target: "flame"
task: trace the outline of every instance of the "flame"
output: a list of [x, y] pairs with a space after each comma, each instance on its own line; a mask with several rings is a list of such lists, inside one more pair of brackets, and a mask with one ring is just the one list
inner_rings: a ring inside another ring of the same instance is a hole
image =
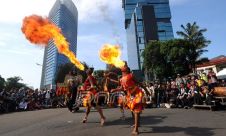
[[120, 59], [121, 53], [120, 47], [118, 46], [111, 45], [109, 44], [105, 44], [101, 49], [99, 53], [100, 59], [104, 62], [108, 64], [111, 64], [115, 66], [115, 67], [122, 68], [125, 64], [125, 62]]
[[84, 70], [84, 67], [75, 56], [75, 55], [69, 48], [69, 44], [66, 40], [61, 31], [58, 27], [47, 19], [37, 15], [32, 15], [28, 17], [25, 17], [23, 21], [22, 31], [25, 35], [28, 40], [32, 43], [36, 44], [40, 44], [46, 46], [52, 38], [57, 48], [59, 53], [63, 54], [68, 57], [71, 62], [77, 67], [81, 70]]

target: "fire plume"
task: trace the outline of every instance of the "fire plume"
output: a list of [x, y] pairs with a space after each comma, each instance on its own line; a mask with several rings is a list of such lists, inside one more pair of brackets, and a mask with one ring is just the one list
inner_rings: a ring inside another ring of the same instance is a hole
[[122, 68], [125, 64], [125, 62], [120, 59], [121, 55], [121, 51], [119, 46], [109, 45], [111, 44], [105, 44], [101, 49], [99, 52], [99, 54], [100, 60], [101, 60], [106, 63], [109, 64], [116, 66], [114, 67]]
[[71, 62], [77, 67], [81, 70], [84, 70], [84, 67], [82, 63], [76, 58], [74, 53], [71, 50], [70, 52], [69, 44], [66, 40], [61, 31], [58, 27], [47, 19], [40, 16], [34, 15], [30, 15], [32, 16], [26, 17], [24, 18], [22, 28], [21, 28], [26, 37], [31, 43], [47, 46], [48, 43], [52, 38], [57, 48], [59, 53], [63, 54], [67, 57], [68, 57]]

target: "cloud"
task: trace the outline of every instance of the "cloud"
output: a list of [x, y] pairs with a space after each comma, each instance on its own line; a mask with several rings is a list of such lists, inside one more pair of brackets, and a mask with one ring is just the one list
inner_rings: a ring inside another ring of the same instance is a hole
[[78, 37], [78, 41], [83, 42], [87, 42], [92, 41], [93, 43], [92, 39], [96, 40], [94, 41], [99, 41], [107, 38], [102, 36], [102, 35], [97, 34], [93, 34], [91, 35], [79, 35]]
[[[4, 41], [12, 39], [12, 37], [16, 36], [15, 35], [15, 33], [12, 33], [4, 31], [1, 30], [0, 33], [0, 41]], [[1, 27], [0, 26], [0, 28], [1, 28]]]
[[111, 15], [109, 14], [119, 11], [121, 8], [121, 1], [119, 0], [73, 0], [76, 5], [78, 9], [79, 15], [79, 20], [85, 23], [86, 22], [99, 22], [101, 18], [102, 20], [103, 18], [103, 9], [101, 9], [101, 7], [105, 7], [106, 9], [104, 10], [108, 11], [109, 16]]
[[53, 4], [55, 0], [5, 0], [1, 1], [0, 9], [0, 13], [1, 19], [0, 17], [0, 22], [9, 23], [21, 23], [23, 18], [26, 16], [33, 14], [45, 15], [46, 17], [48, 14], [48, 12]]
[[15, 46], [8, 48], [2, 48], [2, 47], [6, 47], [7, 46], [2, 46], [1, 48], [1, 46], [0, 44], [1, 49], [0, 52], [0, 53], [5, 54], [7, 55], [5, 57], [10, 54], [11, 55], [17, 55], [21, 56], [19, 55], [30, 56], [28, 57], [36, 55], [37, 56], [43, 56], [43, 51], [44, 53], [43, 49], [41, 50], [36, 49], [35, 47], [29, 48], [23, 48], [23, 45], [16, 47]]
[[[56, 0], [2, 0], [0, 6], [0, 22], [7, 23], [21, 23], [24, 17], [32, 14], [36, 14], [44, 16], [48, 16], [48, 14], [54, 4]], [[98, 3], [105, 4], [103, 5], [108, 5], [109, 11], [114, 12], [112, 11], [119, 10], [121, 7], [121, 1], [119, 0], [73, 0], [78, 10], [79, 14], [79, 21], [82, 21], [83, 23], [92, 22], [96, 22], [100, 21], [100, 18], [101, 12], [97, 6]]]
[[[43, 50], [29, 43], [21, 32], [21, 26], [23, 18], [32, 14], [37, 14], [43, 16], [48, 16], [49, 12], [54, 4], [55, 0], [2, 0], [0, 6], [0, 61], [4, 63], [4, 67], [0, 67], [0, 71], [5, 74], [5, 78], [8, 75], [19, 75], [25, 79], [24, 82], [34, 85], [37, 87], [39, 86], [41, 72], [41, 68], [38, 67], [34, 64], [38, 63], [42, 64]], [[116, 26], [112, 27], [111, 23], [116, 24], [120, 21], [122, 26], [118, 27], [124, 30], [123, 25], [123, 15], [121, 3], [121, 0], [73, 0], [73, 1], [78, 9], [79, 15], [78, 14], [79, 19], [78, 52], [78, 56], [82, 61], [86, 61], [91, 66], [95, 66], [96, 69], [100, 69], [105, 68], [106, 64], [100, 61], [98, 55], [98, 51], [104, 43], [115, 43], [114, 36], [118, 34]], [[17, 68], [13, 73], [7, 72], [16, 67]], [[110, 17], [117, 17], [116, 21], [118, 21], [117, 23]], [[120, 31], [119, 33], [121, 36], [123, 32]], [[102, 9], [99, 7], [105, 7], [106, 9]], [[112, 22], [106, 20], [113, 20]], [[110, 15], [108, 16], [102, 16], [104, 15]]]
[[0, 41], [0, 47], [5, 47], [6, 46], [6, 42], [2, 41]]

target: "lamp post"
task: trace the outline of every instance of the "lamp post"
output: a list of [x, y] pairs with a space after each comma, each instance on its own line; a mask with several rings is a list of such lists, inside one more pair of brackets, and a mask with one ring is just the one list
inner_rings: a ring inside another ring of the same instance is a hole
[[36, 65], [41, 67], [44, 66], [38, 63], [36, 63]]

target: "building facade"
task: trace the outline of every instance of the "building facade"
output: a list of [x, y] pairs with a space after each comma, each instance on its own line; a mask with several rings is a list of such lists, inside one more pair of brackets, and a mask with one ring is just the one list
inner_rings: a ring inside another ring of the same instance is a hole
[[219, 56], [211, 59], [209, 61], [198, 65], [197, 66], [196, 70], [198, 74], [202, 74], [200, 73], [205, 72], [207, 75], [210, 69], [211, 69], [216, 73], [217, 73], [222, 70], [226, 68], [226, 56], [222, 55]]
[[174, 38], [171, 20], [171, 13], [169, 4], [169, 0], [123, 0], [123, 5], [125, 16], [125, 27], [127, 35], [127, 44], [128, 60], [128, 64], [135, 74], [136, 75], [143, 75], [144, 77], [143, 66], [143, 59], [142, 54], [149, 41], [158, 40], [162, 41], [169, 40]]
[[[51, 10], [48, 18], [56, 25], [61, 29], [63, 34], [66, 38], [68, 42], [70, 45], [70, 50], [74, 52], [76, 55], [77, 47], [77, 36], [78, 16], [78, 12], [76, 7], [72, 1], [73, 0], [57, 0]], [[58, 53], [57, 49], [53, 41], [49, 41], [48, 45], [45, 49], [44, 52], [44, 56], [42, 68], [42, 72], [41, 83], [40, 88], [47, 88], [49, 89], [54, 88], [55, 84], [56, 85], [55, 81], [56, 73], [58, 69], [59, 66], [69, 62], [68, 58], [63, 55]]]

